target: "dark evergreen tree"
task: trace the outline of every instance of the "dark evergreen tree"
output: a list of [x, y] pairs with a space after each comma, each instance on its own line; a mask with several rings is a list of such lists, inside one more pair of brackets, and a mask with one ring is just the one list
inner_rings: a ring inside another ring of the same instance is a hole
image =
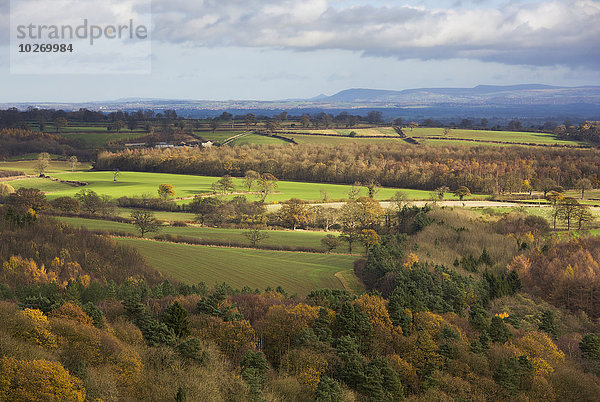
[[167, 308], [163, 315], [163, 321], [174, 333], [178, 338], [184, 338], [189, 335], [190, 332], [188, 326], [188, 312], [180, 303], [176, 301]]

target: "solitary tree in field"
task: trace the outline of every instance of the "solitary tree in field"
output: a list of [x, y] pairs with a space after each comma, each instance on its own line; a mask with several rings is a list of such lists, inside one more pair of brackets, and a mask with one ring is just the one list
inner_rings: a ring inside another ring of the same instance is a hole
[[454, 195], [458, 197], [460, 201], [463, 201], [464, 197], [472, 195], [468, 187], [464, 186], [460, 186], [455, 190]]
[[67, 127], [68, 123], [67, 119], [63, 117], [60, 117], [55, 120], [56, 133], [57, 132], [58, 132], [62, 129], [66, 127]]
[[219, 120], [216, 118], [210, 120], [209, 125], [213, 133], [214, 133], [219, 126]]
[[157, 232], [160, 227], [160, 223], [155, 217], [153, 212], [146, 210], [135, 210], [131, 212], [132, 222], [137, 228], [140, 232], [142, 239], [146, 233]]
[[244, 235], [250, 242], [252, 247], [256, 247], [259, 242], [269, 237], [269, 235], [268, 234], [257, 229], [251, 229], [245, 232], [244, 231]]
[[113, 181], [116, 182], [117, 182], [117, 180], [121, 173], [119, 169], [115, 169], [113, 172]]
[[443, 132], [443, 136], [446, 138], [450, 135], [451, 131], [451, 129], [447, 127], [445, 128], [444, 128]]
[[451, 190], [446, 186], [439, 186], [435, 191], [435, 193], [437, 200], [442, 201], [444, 198], [446, 193], [447, 193]]
[[73, 173], [79, 164], [78, 159], [76, 156], [72, 156], [68, 158], [70, 159], [68, 160], [71, 165], [71, 169]]
[[581, 190], [581, 199], [585, 198], [584, 197], [584, 191], [592, 189], [592, 183], [589, 179], [585, 178], [581, 178], [583, 179], [579, 179], [575, 184], [575, 187], [580, 190]]
[[170, 197], [174, 196], [176, 193], [172, 184], [164, 183], [160, 184], [157, 191], [160, 198], [161, 198], [165, 201]]
[[46, 171], [50, 164], [50, 159], [51, 159], [49, 154], [45, 152], [43, 152], [39, 154], [39, 155], [35, 165], [36, 172], [40, 175], [38, 176], [44, 176]]
[[226, 175], [222, 177], [216, 182], [215, 183], [215, 188], [221, 191], [222, 193], [227, 194], [228, 192], [232, 192], [235, 188], [233, 181], [233, 180], [230, 175]]
[[260, 178], [260, 174], [255, 171], [251, 170], [247, 170], [245, 174], [244, 179], [245, 186], [247, 187], [248, 191], [251, 191], [255, 181], [256, 181]]
[[276, 177], [269, 173], [265, 173], [260, 176], [260, 178], [257, 183], [258, 190], [260, 195], [260, 199], [263, 203], [266, 200], [267, 196], [276, 190], [278, 185]]

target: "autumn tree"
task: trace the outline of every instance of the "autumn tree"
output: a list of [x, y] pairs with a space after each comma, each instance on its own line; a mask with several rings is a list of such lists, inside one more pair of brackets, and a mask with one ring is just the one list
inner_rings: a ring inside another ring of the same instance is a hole
[[263, 173], [260, 177], [257, 182], [257, 186], [259, 194], [260, 200], [262, 202], [264, 202], [269, 194], [273, 193], [277, 188], [278, 186], [276, 177], [269, 173]]
[[555, 209], [556, 217], [567, 225], [567, 230], [570, 230], [571, 224], [576, 218], [577, 214], [577, 211], [581, 209], [581, 205], [576, 199], [568, 197], [556, 204]]
[[590, 208], [586, 205], [580, 205], [575, 212], [575, 221], [577, 222], [578, 226], [578, 230], [580, 230], [586, 225], [591, 222], [595, 219], [594, 215], [591, 213]]
[[463, 201], [464, 197], [472, 195], [468, 187], [464, 186], [460, 186], [454, 191], [454, 195], [458, 197], [460, 201]]
[[279, 217], [284, 225], [294, 230], [299, 226], [304, 226], [309, 223], [310, 213], [308, 202], [295, 198], [291, 198], [291, 199], [283, 203], [279, 212]]
[[331, 207], [327, 207], [320, 205], [318, 205], [311, 208], [312, 210], [312, 215], [314, 218], [316, 224], [322, 227], [325, 231], [329, 231], [332, 225], [336, 224], [338, 219], [338, 212], [336, 208]]
[[8, 198], [8, 204], [22, 211], [26, 211], [31, 209], [37, 212], [41, 211], [47, 208], [49, 204], [44, 193], [38, 189], [30, 188], [18, 188], [15, 192], [10, 194]]
[[6, 201], [10, 195], [10, 194], [15, 193], [15, 189], [9, 184], [8, 183], [0, 182], [0, 203], [2, 203]]
[[40, 153], [36, 161], [35, 165], [35, 169], [39, 176], [45, 176], [45, 173], [48, 168], [50, 164], [50, 160], [51, 160], [50, 156], [47, 152], [44, 152]]
[[245, 172], [245, 175], [243, 179], [244, 181], [245, 186], [247, 187], [248, 191], [251, 191], [255, 182], [260, 179], [260, 174], [257, 172], [253, 170], [249, 170]]
[[86, 397], [86, 391], [81, 380], [68, 372], [60, 363], [46, 360], [18, 360], [13, 357], [1, 357], [0, 362], [0, 400], [38, 401], [45, 400], [84, 401]]
[[73, 156], [75, 155], [69, 157], [68, 162], [69, 162], [71, 166], [71, 170], [73, 173], [79, 164], [79, 162], [77, 156]]
[[132, 223], [136, 226], [139, 231], [142, 239], [146, 233], [150, 233], [159, 231], [160, 227], [160, 222], [156, 219], [154, 214], [152, 211], [144, 210], [133, 210], [130, 215], [132, 219]]
[[172, 184], [164, 183], [160, 184], [157, 191], [160, 198], [161, 198], [165, 201], [170, 197], [174, 196], [176, 193]]
[[585, 178], [583, 178], [578, 180], [575, 184], [575, 188], [579, 190], [581, 190], [581, 200], [582, 198], [583, 200], [585, 191], [588, 190], [592, 189], [592, 183], [589, 179]]

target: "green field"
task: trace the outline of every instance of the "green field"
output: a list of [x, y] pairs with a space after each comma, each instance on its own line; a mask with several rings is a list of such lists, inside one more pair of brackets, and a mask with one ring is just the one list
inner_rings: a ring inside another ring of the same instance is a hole
[[210, 141], [222, 143], [229, 138], [243, 133], [245, 131], [218, 131], [218, 130], [214, 132], [210, 131], [195, 131], [194, 134], [206, 140], [210, 140]]
[[248, 134], [231, 141], [231, 145], [239, 146], [244, 145], [283, 145], [288, 144], [288, 142], [279, 138], [272, 137], [263, 135], [253, 134]]
[[104, 128], [103, 131], [96, 128], [84, 127], [88, 130], [75, 130], [71, 132], [61, 132], [60, 135], [71, 140], [80, 140], [86, 145], [92, 147], [97, 147], [105, 145], [111, 142], [133, 140], [136, 138], [149, 134], [148, 133], [137, 130], [133, 132], [127, 131], [116, 132], [108, 131]]
[[342, 272], [346, 275], [352, 272], [354, 256], [256, 250], [187, 245], [126, 238], [118, 239], [119, 243], [135, 247], [147, 260], [151, 265], [170, 278], [190, 284], [204, 282], [209, 285], [225, 282], [235, 288], [248, 287], [262, 289], [269, 287], [281, 286], [288, 292], [304, 295], [314, 289], [323, 288], [343, 288], [342, 282], [334, 274]]
[[[177, 198], [191, 199], [195, 194], [210, 193], [212, 184], [217, 181], [218, 177], [139, 172], [121, 172], [117, 182], [113, 182], [113, 172], [102, 172], [88, 171], [82, 172], [51, 174], [52, 176], [63, 180], [80, 181], [90, 183], [85, 188], [95, 191], [99, 194], [117, 198], [123, 196], [140, 196], [146, 193], [156, 197], [158, 186], [162, 183], [171, 183], [175, 188]], [[298, 182], [279, 181], [277, 192], [268, 196], [267, 201], [271, 202], [275, 201], [280, 202], [293, 198], [297, 198], [310, 201], [321, 201], [321, 190], [326, 190], [330, 200], [337, 200], [346, 199], [351, 186], [344, 185]], [[402, 190], [409, 199], [429, 199], [429, 191], [419, 190], [384, 188], [380, 188], [374, 198], [381, 200], [390, 199], [397, 191]], [[62, 196], [72, 196], [82, 189], [82, 187], [68, 186], [47, 195], [50, 199]], [[243, 180], [239, 178], [234, 178], [234, 183], [239, 192], [244, 190]], [[14, 187], [22, 187], [20, 179], [9, 182]], [[246, 194], [249, 200], [258, 199], [256, 194]], [[367, 189], [361, 188], [361, 195], [367, 195]], [[188, 203], [189, 199], [181, 202]]]
[[[35, 154], [35, 159], [31, 153], [30, 156], [31, 159], [25, 160], [0, 161], [0, 170], [10, 170], [21, 171], [30, 175], [37, 174], [35, 168], [37, 161], [37, 154]], [[47, 175], [53, 175], [57, 173], [71, 172], [71, 165], [68, 161], [52, 160], [46, 172]], [[91, 168], [90, 163], [84, 162], [86, 163], [79, 163], [77, 167], [77, 171], [87, 170]]]
[[[444, 129], [440, 128], [430, 128], [420, 127], [413, 130], [407, 129], [403, 129], [407, 135], [417, 139], [425, 137], [436, 137], [436, 140], [427, 140], [427, 143], [434, 143], [438, 140], [448, 142], [454, 138], [459, 139], [466, 139], [476, 141], [496, 141], [506, 143], [533, 144], [548, 145], [585, 145], [584, 143], [560, 140], [550, 133], [519, 132], [503, 131], [471, 130], [457, 129], [452, 129], [446, 138], [443, 134]], [[468, 142], [466, 141], [453, 141], [455, 145]]]
[[[231, 229], [209, 228], [195, 226], [181, 227], [163, 226], [158, 234], [166, 234], [182, 236], [202, 240], [239, 243], [250, 247], [250, 243], [243, 233], [247, 230], [241, 229]], [[322, 249], [321, 239], [327, 235], [325, 232], [303, 231], [265, 230], [269, 237], [259, 243], [262, 245], [273, 246], [304, 247], [318, 249]], [[137, 229], [131, 224], [102, 220], [89, 219], [73, 217], [57, 217], [57, 219], [73, 226], [82, 227], [92, 230], [98, 230], [112, 232], [138, 234]], [[347, 244], [345, 243], [333, 252], [340, 253], [347, 253], [348, 249]], [[358, 253], [365, 252], [363, 247], [355, 244], [353, 252]]]

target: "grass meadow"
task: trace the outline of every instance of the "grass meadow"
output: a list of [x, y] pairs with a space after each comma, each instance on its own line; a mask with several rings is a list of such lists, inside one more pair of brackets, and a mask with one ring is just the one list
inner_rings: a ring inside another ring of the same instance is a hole
[[[182, 227], [162, 226], [159, 234], [164, 234], [182, 236], [202, 240], [237, 243], [245, 245], [249, 247], [250, 243], [244, 235], [245, 229], [231, 229], [211, 228], [195, 226]], [[308, 231], [264, 230], [270, 236], [259, 243], [260, 245], [273, 246], [304, 247], [318, 249], [322, 249], [321, 239], [330, 233], [313, 231]], [[118, 222], [74, 217], [56, 217], [61, 221], [77, 227], [83, 227], [90, 230], [96, 230], [123, 233], [129, 233], [136, 236], [139, 233], [133, 224], [122, 223]], [[347, 243], [343, 243], [340, 247], [334, 250], [334, 253], [348, 253]], [[354, 252], [359, 253], [364, 251], [364, 247], [354, 244]], [[160, 216], [157, 212], [156, 216], [160, 219]]]
[[343, 289], [344, 285], [338, 277], [342, 276], [347, 284], [356, 284], [347, 275], [352, 275], [352, 268], [355, 257], [343, 255], [288, 252], [203, 246], [170, 243], [128, 238], [118, 238], [118, 243], [135, 247], [151, 265], [168, 277], [190, 284], [204, 282], [209, 285], [225, 282], [235, 288], [248, 287], [262, 289], [269, 287], [282, 286], [287, 292], [305, 295], [314, 289], [323, 288]]

